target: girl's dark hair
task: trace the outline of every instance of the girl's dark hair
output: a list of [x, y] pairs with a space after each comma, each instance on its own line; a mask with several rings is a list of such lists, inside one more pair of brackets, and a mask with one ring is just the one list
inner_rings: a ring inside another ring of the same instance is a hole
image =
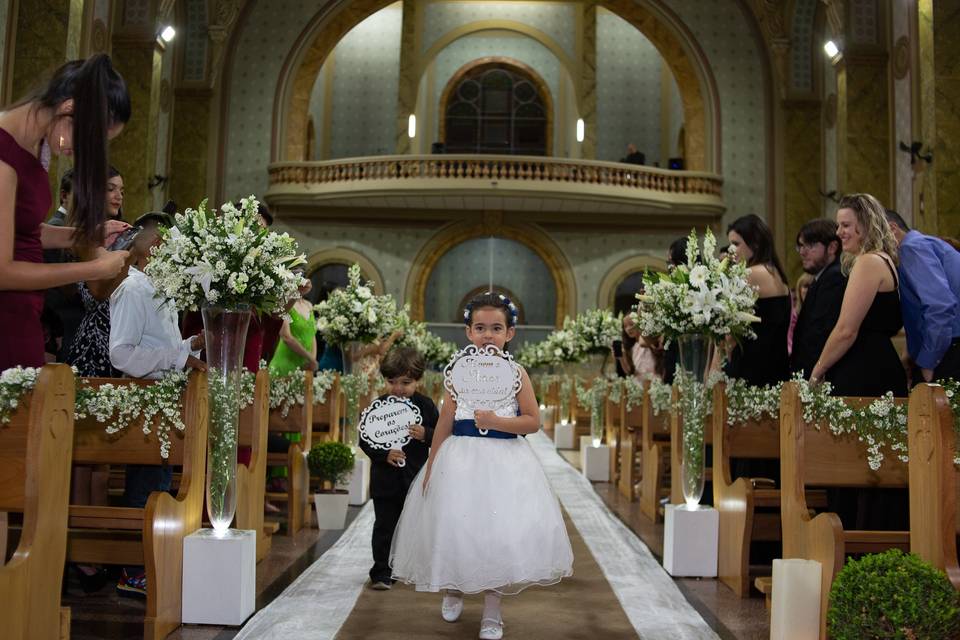
[[787, 284], [787, 277], [775, 250], [772, 234], [769, 228], [761, 218], [754, 214], [748, 214], [733, 221], [727, 228], [727, 232], [734, 231], [741, 237], [753, 253], [748, 266], [772, 264], [783, 282]]
[[490, 293], [485, 293], [476, 296], [468, 303], [464, 311], [464, 322], [468, 327], [472, 322], [473, 310], [481, 308], [493, 308], [500, 309], [504, 313], [508, 327], [515, 327], [518, 319], [518, 311], [516, 305], [508, 298], [502, 294]]
[[132, 111], [130, 99], [126, 84], [106, 54], [96, 54], [86, 59], [67, 62], [58, 69], [48, 83], [24, 99], [20, 104], [33, 103], [38, 107], [54, 111], [66, 100], [73, 99], [74, 105], [72, 117], [74, 173], [72, 182], [74, 203], [70, 223], [75, 227], [77, 239], [89, 244], [98, 244], [106, 214], [106, 183], [108, 179], [108, 163], [107, 134], [111, 125], [128, 123]]
[[380, 373], [386, 379], [396, 378], [402, 376], [408, 376], [414, 380], [420, 380], [423, 376], [426, 366], [424, 356], [416, 349], [408, 347], [395, 347], [388, 352], [380, 366]]

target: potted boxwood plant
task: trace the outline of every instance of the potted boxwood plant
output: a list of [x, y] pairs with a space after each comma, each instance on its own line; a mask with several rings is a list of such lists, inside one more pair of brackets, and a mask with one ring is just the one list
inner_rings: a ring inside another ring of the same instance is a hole
[[319, 477], [321, 481], [319, 492], [314, 494], [318, 527], [320, 529], [344, 529], [349, 497], [348, 491], [336, 491], [336, 486], [342, 483], [353, 470], [355, 461], [354, 454], [349, 446], [339, 442], [328, 441], [314, 445], [309, 452], [307, 460], [311, 475]]
[[960, 636], [960, 596], [945, 574], [914, 555], [893, 549], [882, 553], [866, 555], [861, 560], [849, 560], [837, 576], [831, 589], [827, 619], [829, 636], [836, 640], [858, 640], [866, 638], [912, 640], [950, 640]]

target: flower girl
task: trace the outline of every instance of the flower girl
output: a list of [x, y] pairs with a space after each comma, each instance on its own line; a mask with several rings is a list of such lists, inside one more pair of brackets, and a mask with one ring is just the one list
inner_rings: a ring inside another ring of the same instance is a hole
[[[551, 585], [572, 574], [573, 555], [558, 502], [531, 447], [522, 436], [539, 430], [539, 410], [528, 375], [521, 369], [522, 385], [512, 404], [497, 411], [472, 411], [457, 405], [448, 392], [445, 396], [427, 464], [411, 487], [395, 535], [390, 556], [394, 579], [415, 585], [418, 591], [445, 591], [440, 612], [446, 622], [457, 622], [463, 609], [463, 594], [486, 593], [479, 638], [496, 640], [503, 637], [500, 596], [516, 594], [530, 585]], [[467, 339], [478, 348], [493, 345], [502, 350], [514, 336], [517, 314], [515, 305], [502, 295], [484, 294], [473, 299], [464, 312]]]

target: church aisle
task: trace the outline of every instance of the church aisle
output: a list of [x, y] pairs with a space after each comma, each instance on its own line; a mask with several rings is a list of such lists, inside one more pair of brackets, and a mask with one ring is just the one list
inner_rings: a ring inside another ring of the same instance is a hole
[[[526, 638], [667, 638], [713, 639], [718, 637], [693, 608], [643, 543], [608, 510], [587, 480], [558, 455], [547, 437], [540, 432], [528, 438], [564, 508], [575, 556], [574, 576], [551, 588], [531, 588], [514, 598], [505, 598], [503, 606], [507, 637]], [[460, 623], [450, 624], [440, 620], [438, 594], [416, 593], [412, 587], [397, 585], [390, 593], [366, 590], [367, 572], [372, 561], [369, 543], [373, 520], [372, 505], [367, 505], [337, 543], [268, 607], [259, 611], [236, 638], [302, 638], [307, 640], [394, 637], [415, 638], [474, 637], [479, 626], [481, 598], [468, 596]]]

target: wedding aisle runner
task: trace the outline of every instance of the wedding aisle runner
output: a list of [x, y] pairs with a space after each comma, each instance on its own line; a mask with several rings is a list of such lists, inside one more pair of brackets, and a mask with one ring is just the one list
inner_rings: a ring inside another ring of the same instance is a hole
[[[574, 576], [550, 588], [529, 588], [518, 596], [503, 599], [506, 638], [588, 638], [713, 639], [718, 638], [686, 600], [643, 543], [606, 508], [588, 481], [557, 454], [548, 438], [540, 432], [528, 437], [564, 507], [575, 558]], [[476, 638], [482, 606], [480, 596], [468, 597], [461, 621], [453, 624], [443, 622], [439, 613], [440, 595], [414, 592], [414, 588], [399, 584], [386, 593], [366, 590], [367, 571], [372, 563], [370, 540], [373, 518], [372, 505], [367, 505], [339, 541], [269, 606], [255, 615], [236, 638], [324, 640], [335, 636], [340, 640], [391, 638]]]

